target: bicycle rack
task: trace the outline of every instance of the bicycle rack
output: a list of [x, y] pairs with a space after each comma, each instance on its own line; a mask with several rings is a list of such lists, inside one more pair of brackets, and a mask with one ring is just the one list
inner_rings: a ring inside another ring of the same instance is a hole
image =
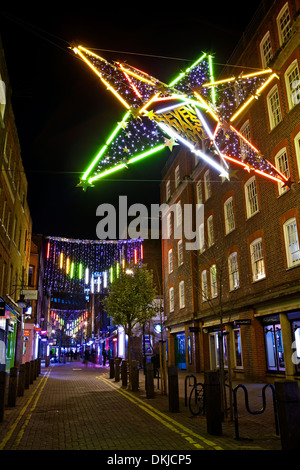
[[248, 391], [244, 385], [240, 384], [233, 389], [234, 412], [235, 428], [235, 439], [238, 440], [240, 439], [239, 435], [238, 422], [237, 398], [237, 391], [240, 387], [244, 390], [245, 400], [245, 405], [247, 410], [250, 414], [255, 415], [261, 414], [265, 411], [266, 407], [266, 397], [265, 392], [267, 387], [271, 387], [273, 399], [273, 404], [275, 423], [276, 435], [279, 435], [278, 415], [277, 410], [275, 392], [275, 387], [271, 384], [267, 384], [263, 387], [262, 392], [262, 399], [263, 405], [261, 410], [256, 411], [252, 411], [249, 406]]
[[[187, 379], [189, 379], [189, 387], [192, 386], [195, 386], [197, 382], [196, 376], [194, 375], [187, 375], [185, 379], [185, 406], [187, 406]], [[192, 377], [194, 381], [194, 383], [195, 384], [191, 385], [190, 380]]]

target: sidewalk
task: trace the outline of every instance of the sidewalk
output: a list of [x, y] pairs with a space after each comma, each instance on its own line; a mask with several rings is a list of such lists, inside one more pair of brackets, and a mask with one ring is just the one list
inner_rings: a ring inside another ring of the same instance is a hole
[[[275, 417], [273, 403], [273, 397], [271, 389], [268, 387], [266, 391], [266, 406], [265, 411], [261, 414], [250, 414], [245, 407], [245, 396], [242, 388], [237, 390], [237, 406], [238, 414], [237, 418], [238, 428], [238, 440], [236, 440], [236, 434], [234, 416], [232, 420], [228, 417], [222, 424], [223, 435], [218, 437], [218, 442], [224, 446], [224, 439], [226, 442], [225, 449], [244, 450], [281, 450], [281, 445], [280, 436], [276, 434]], [[161, 393], [161, 382], [154, 378], [154, 385], [155, 395], [153, 399], [146, 400], [151, 401], [151, 405], [175, 418], [177, 421], [182, 419], [198, 431], [206, 432], [206, 417], [201, 415], [197, 416], [193, 416], [189, 409], [189, 396], [194, 382], [194, 378], [187, 378], [190, 374], [182, 370], [178, 370], [179, 413], [173, 413], [169, 412], [169, 397]], [[262, 390], [265, 384], [243, 383], [247, 387], [249, 407], [252, 412], [260, 411], [263, 407], [262, 394]], [[139, 391], [134, 393], [146, 401], [145, 372], [140, 368], [139, 373]], [[195, 374], [196, 379], [196, 383], [204, 383], [204, 374]], [[234, 381], [232, 385], [233, 389], [242, 382]], [[121, 378], [118, 383], [111, 379], [117, 386], [122, 387]], [[109, 367], [106, 367], [108, 372], [109, 378]]]

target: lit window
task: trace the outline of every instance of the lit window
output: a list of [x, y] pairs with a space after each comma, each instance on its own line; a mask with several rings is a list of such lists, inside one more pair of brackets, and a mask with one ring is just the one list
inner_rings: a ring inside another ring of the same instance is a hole
[[297, 161], [298, 169], [299, 179], [300, 177], [300, 131], [296, 136], [294, 140], [295, 149]]
[[172, 312], [174, 311], [174, 289], [175, 288], [171, 287], [169, 289], [169, 311]]
[[168, 265], [169, 273], [172, 273], [173, 271], [173, 255], [172, 250], [171, 248], [168, 252]]
[[202, 204], [203, 202], [202, 186], [202, 182], [200, 180], [197, 184], [196, 189], [197, 187], [197, 202], [198, 204]]
[[217, 297], [218, 294], [217, 289], [217, 274], [216, 265], [212, 265], [210, 269], [210, 274], [211, 292], [211, 297], [213, 298]]
[[204, 175], [204, 186], [205, 202], [211, 195], [211, 187], [210, 178], [210, 174], [209, 170], [207, 170]]
[[233, 205], [233, 199], [234, 198], [230, 197], [225, 201], [224, 205], [224, 209], [225, 227], [225, 233], [227, 234], [234, 230], [235, 228], [234, 210]]
[[239, 286], [239, 274], [238, 265], [237, 252], [234, 252], [229, 255], [228, 260], [229, 283], [229, 287], [230, 291], [237, 289]]
[[263, 68], [266, 68], [268, 65], [273, 56], [271, 43], [270, 32], [268, 31], [265, 35], [260, 44], [260, 49], [262, 64]]
[[182, 222], [182, 211], [181, 204], [179, 201], [176, 205], [176, 226], [179, 227], [181, 226]]
[[300, 81], [299, 70], [297, 60], [295, 60], [289, 67], [285, 73], [285, 80], [287, 92], [289, 107], [289, 109], [291, 109], [300, 102]]
[[183, 251], [182, 240], [179, 240], [177, 245], [178, 255], [178, 266], [182, 265], [183, 263]]
[[262, 239], [260, 238], [259, 238], [255, 240], [250, 244], [251, 266], [252, 264], [252, 275], [253, 281], [257, 281], [266, 277], [265, 271], [265, 267], [263, 249]]
[[240, 333], [240, 330], [239, 328], [233, 330], [234, 338], [234, 342], [235, 362], [235, 367], [240, 368], [244, 367], [243, 366], [242, 353], [241, 337]]
[[170, 181], [167, 181], [166, 184], [166, 201], [168, 201], [171, 195], [170, 186]]
[[208, 298], [208, 293], [207, 276], [207, 271], [205, 270], [203, 270], [201, 274], [201, 283], [202, 297], [202, 301], [206, 301]]
[[[290, 177], [290, 174], [286, 149], [284, 148], [279, 151], [275, 157], [275, 164], [279, 171], [283, 174], [288, 178]], [[278, 188], [279, 194], [283, 194], [284, 193], [289, 189], [286, 185], [285, 187], [280, 183], [278, 183]]]
[[171, 213], [169, 213], [167, 217], [167, 238], [169, 239], [171, 238], [172, 230], [172, 224]]
[[180, 308], [184, 308], [185, 306], [185, 298], [184, 285], [184, 281], [180, 281], [179, 284], [179, 304]]
[[299, 241], [297, 228], [296, 219], [292, 218], [285, 222], [283, 226], [284, 230], [285, 248], [286, 249], [287, 265], [289, 267], [298, 266], [300, 263], [300, 258]]
[[205, 251], [205, 246], [204, 229], [204, 223], [201, 223], [199, 227], [199, 247], [200, 253], [201, 253]]
[[258, 212], [258, 205], [257, 190], [255, 177], [252, 177], [246, 182], [245, 187], [246, 208], [247, 214], [247, 218], [251, 217]]
[[1, 74], [0, 76], [0, 115], [3, 120], [4, 116], [6, 104], [6, 88], [5, 83], [1, 78]]
[[281, 122], [282, 118], [280, 103], [278, 89], [276, 85], [275, 85], [269, 93], [267, 97], [268, 110], [269, 114], [270, 128], [271, 130], [277, 125]]
[[207, 222], [208, 241], [208, 245], [209, 247], [213, 245], [214, 243], [214, 236], [213, 221], [213, 217], [212, 215], [208, 217]]
[[279, 35], [280, 43], [281, 46], [289, 37], [291, 32], [291, 24], [288, 4], [287, 2], [281, 10], [277, 18], [277, 23]]

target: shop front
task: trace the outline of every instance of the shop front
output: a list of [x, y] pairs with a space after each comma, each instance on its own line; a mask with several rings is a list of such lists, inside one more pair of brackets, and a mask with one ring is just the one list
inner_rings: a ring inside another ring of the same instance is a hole
[[16, 345], [17, 332], [18, 312], [14, 308], [7, 304], [4, 300], [0, 298], [0, 371], [9, 371], [11, 367], [13, 367], [15, 363]]

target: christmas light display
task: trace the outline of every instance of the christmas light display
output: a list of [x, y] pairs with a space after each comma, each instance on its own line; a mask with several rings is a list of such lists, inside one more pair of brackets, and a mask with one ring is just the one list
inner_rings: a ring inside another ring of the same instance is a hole
[[46, 252], [46, 265], [44, 277], [44, 288], [51, 292], [52, 295], [66, 295], [66, 305], [69, 294], [80, 296], [85, 294], [94, 293], [105, 293], [109, 282], [112, 282], [114, 278], [120, 274], [120, 270], [132, 265], [142, 263], [143, 257], [143, 239], [127, 240], [101, 241], [95, 240], [79, 240], [54, 237], [48, 237]]
[[248, 172], [252, 171], [287, 186], [291, 186], [292, 182], [264, 157], [257, 148], [242, 135], [235, 127], [235, 121], [261, 94], [271, 81], [279, 77], [270, 69], [214, 81], [213, 60], [211, 55], [203, 53], [199, 59], [167, 85], [146, 73], [130, 65], [119, 62], [110, 62], [82, 46], [71, 48], [90, 68], [99, 78], [103, 85], [117, 98], [127, 111], [82, 176], [79, 184], [84, 190], [98, 180], [112, 173], [125, 168], [136, 162], [168, 147], [172, 150], [173, 145], [180, 143], [186, 146], [189, 150], [215, 169], [220, 176], [230, 179], [230, 164], [234, 164]]

